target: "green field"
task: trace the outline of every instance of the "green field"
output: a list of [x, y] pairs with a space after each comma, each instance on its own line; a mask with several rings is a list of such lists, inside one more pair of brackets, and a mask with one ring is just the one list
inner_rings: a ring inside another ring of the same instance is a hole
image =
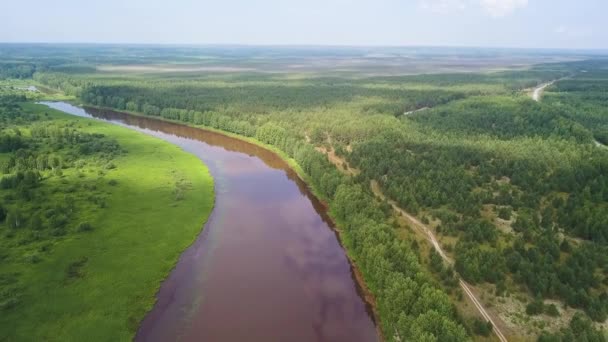
[[[29, 226], [11, 227], [6, 223], [0, 225], [0, 341], [78, 341], [87, 340], [122, 341], [132, 339], [140, 321], [155, 302], [155, 293], [181, 254], [196, 238], [213, 207], [213, 181], [208, 171], [199, 159], [166, 142], [125, 128], [89, 119], [70, 116], [39, 105], [28, 103], [22, 105], [23, 112], [38, 114], [35, 124], [68, 126], [81, 134], [102, 134], [108, 145], [117, 144], [120, 149], [111, 156], [102, 154], [80, 155], [71, 160], [69, 147], [53, 145], [54, 153], [64, 159], [61, 168], [41, 171], [41, 181], [29, 193], [35, 200], [28, 201], [19, 195], [20, 189], [2, 190], [3, 206], [8, 212], [16, 211]], [[32, 123], [5, 122], [4, 131], [17, 126], [27, 141]], [[54, 206], [69, 206], [65, 219], [55, 219], [54, 213], [60, 210]], [[49, 148], [46, 143], [36, 148]], [[28, 147], [35, 150], [34, 142]]]

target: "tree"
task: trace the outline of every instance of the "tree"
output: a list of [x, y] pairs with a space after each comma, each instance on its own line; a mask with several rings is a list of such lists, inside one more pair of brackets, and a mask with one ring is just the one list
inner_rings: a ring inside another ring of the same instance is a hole
[[543, 313], [544, 311], [544, 304], [542, 300], [542, 299], [537, 298], [531, 302], [526, 306], [526, 313], [529, 315], [538, 315]]
[[9, 227], [15, 229], [22, 228], [24, 224], [24, 218], [20, 210], [16, 209], [11, 209], [13, 210], [9, 210], [6, 216], [6, 222]]
[[493, 324], [489, 321], [484, 321], [477, 318], [475, 318], [472, 325], [473, 327], [473, 332], [477, 335], [485, 336], [486, 337], [490, 335], [493, 329]]
[[439, 273], [442, 271], [443, 267], [443, 261], [440, 255], [432, 248], [431, 248], [429, 256], [430, 267], [434, 272]]
[[31, 216], [30, 220], [29, 225], [32, 230], [41, 230], [44, 228], [44, 224], [40, 216], [41, 215], [36, 214], [32, 216]]
[[499, 209], [498, 216], [498, 217], [504, 220], [510, 220], [511, 216], [511, 208], [509, 207], [502, 207]]

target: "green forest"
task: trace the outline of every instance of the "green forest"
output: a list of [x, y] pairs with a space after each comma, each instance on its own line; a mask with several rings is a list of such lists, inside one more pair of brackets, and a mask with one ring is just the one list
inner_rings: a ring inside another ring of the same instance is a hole
[[[121, 73], [96, 69], [95, 64], [136, 64], [117, 53], [77, 64], [68, 52], [53, 58], [33, 57], [0, 65], [0, 78], [26, 78], [49, 89], [75, 97], [82, 104], [124, 111], [237, 134], [275, 147], [298, 163], [340, 227], [344, 243], [375, 298], [383, 335], [387, 341], [465, 341], [491, 335], [492, 325], [462, 308], [466, 305], [457, 279], [461, 278], [497, 302], [520, 301], [525, 309], [524, 317], [511, 321], [510, 338], [534, 338], [540, 341], [607, 341], [599, 325], [608, 319], [608, 82], [608, 60], [600, 59], [534, 65], [522, 70], [401, 76], [372, 76], [355, 72], [347, 76], [253, 72], [139, 72]], [[93, 219], [84, 219], [80, 212], [105, 210], [106, 196], [92, 192], [87, 200], [65, 200], [60, 207], [36, 207], [18, 204], [47, 196], [74, 198], [83, 185], [59, 184], [68, 167], [77, 175], [79, 158], [94, 158], [103, 186], [97, 184], [97, 192], [111, 191], [112, 167], [125, 151], [117, 141], [108, 136], [82, 132], [68, 124], [36, 125], [42, 117], [10, 116], [23, 100], [12, 98], [3, 104], [0, 150], [3, 156], [1, 186], [3, 199], [0, 215], [4, 220], [5, 241], [30, 246], [32, 242], [85, 233], [97, 229]], [[420, 220], [434, 232], [453, 264], [446, 263], [392, 207], [392, 203]], [[14, 275], [3, 273], [0, 310], [11, 311], [11, 291], [19, 291]], [[554, 80], [538, 103], [529, 96], [530, 88]], [[76, 259], [66, 274], [78, 277], [86, 259]], [[531, 318], [565, 322], [560, 326], [532, 325]], [[42, 245], [28, 256], [28, 262], [36, 263], [45, 254]], [[35, 189], [56, 179], [58, 190], [41, 193]], [[513, 316], [499, 305], [494, 309], [503, 320]], [[377, 184], [382, 196], [372, 190], [371, 184]], [[331, 151], [337, 158], [329, 159], [326, 152]], [[176, 58], [163, 56], [154, 62]]]

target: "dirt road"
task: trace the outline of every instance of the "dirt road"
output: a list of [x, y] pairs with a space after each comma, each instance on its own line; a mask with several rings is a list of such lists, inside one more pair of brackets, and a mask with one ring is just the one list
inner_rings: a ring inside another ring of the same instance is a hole
[[[446, 255], [431, 229], [401, 208], [397, 206], [396, 202], [391, 200], [387, 200], [394, 210], [400, 214], [413, 224], [414, 228], [420, 232], [433, 246], [437, 253], [449, 264], [453, 264], [453, 260]], [[497, 325], [494, 320], [479, 301], [471, 290], [470, 285], [460, 278], [459, 284], [464, 292], [475, 306], [485, 320], [489, 321], [493, 327], [493, 331], [497, 337], [502, 342], [508, 342], [508, 341]], [[380, 198], [385, 199], [385, 198], [376, 182], [372, 181], [372, 191]]]
[[407, 116], [408, 115], [418, 112], [423, 111], [429, 109], [429, 107], [424, 107], [414, 110], [404, 112], [403, 115]]
[[543, 92], [544, 92], [545, 88], [555, 83], [558, 80], [556, 80], [546, 83], [540, 85], [535, 88], [534, 89], [532, 93], [532, 99], [535, 101], [539, 102]]

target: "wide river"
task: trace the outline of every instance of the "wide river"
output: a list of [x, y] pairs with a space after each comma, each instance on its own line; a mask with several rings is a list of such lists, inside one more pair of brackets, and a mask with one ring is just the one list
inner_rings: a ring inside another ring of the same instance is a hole
[[136, 341], [291, 341], [350, 341], [378, 341], [376, 329], [369, 307], [363, 299], [351, 266], [323, 206], [284, 161], [266, 149], [216, 133], [173, 123], [111, 111], [77, 107], [63, 102], [43, 102], [47, 106], [73, 115], [91, 117], [121, 125], [167, 141], [200, 158], [208, 167], [215, 181], [215, 206], [197, 241], [182, 254], [176, 266], [160, 287], [155, 305], [142, 322], [136, 336]]

